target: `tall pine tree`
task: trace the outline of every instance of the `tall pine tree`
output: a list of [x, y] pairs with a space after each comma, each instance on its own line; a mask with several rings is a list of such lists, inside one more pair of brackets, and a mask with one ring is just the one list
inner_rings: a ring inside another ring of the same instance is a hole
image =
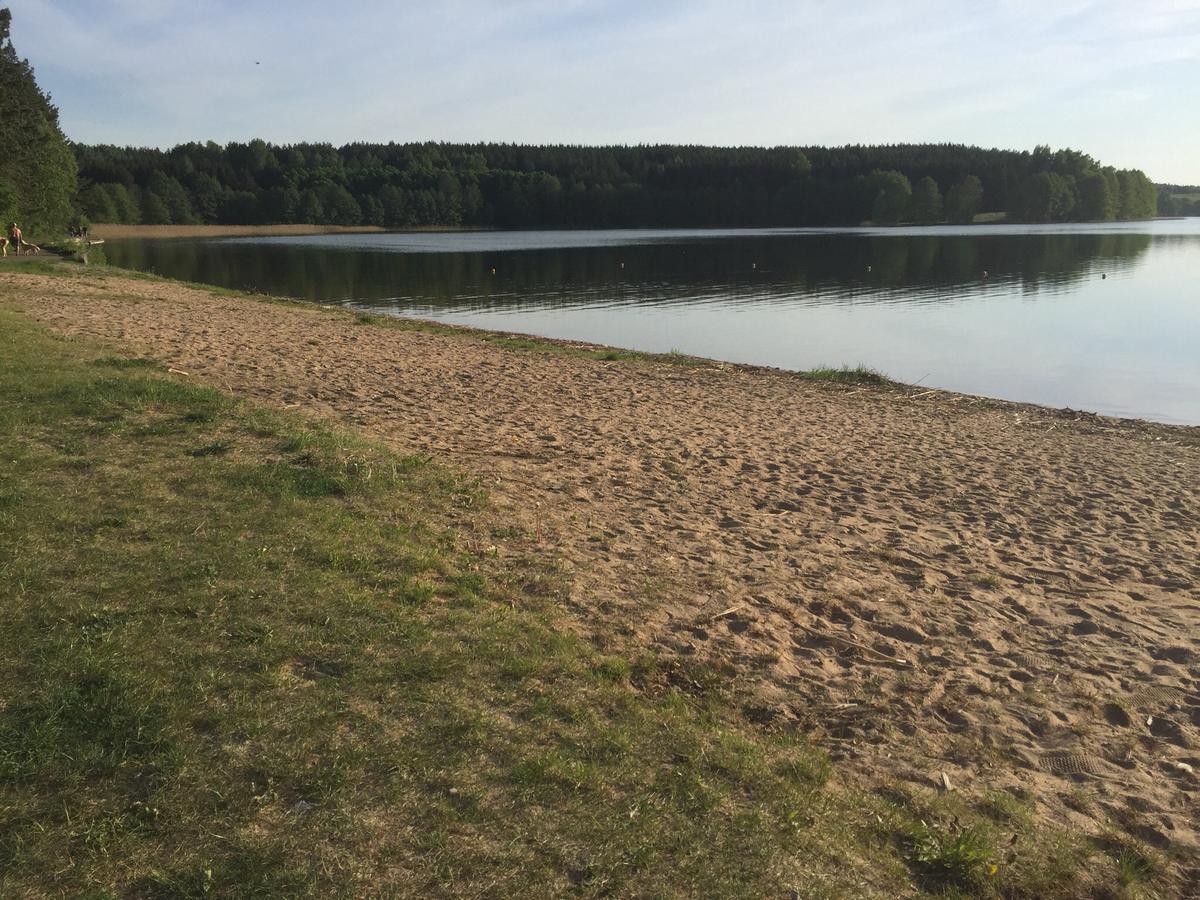
[[26, 234], [59, 234], [74, 215], [73, 203], [78, 171], [74, 155], [59, 126], [57, 110], [36, 84], [32, 67], [18, 56], [10, 38], [11, 12], [0, 8], [0, 203], [6, 207], [4, 225], [11, 221], [19, 222]]

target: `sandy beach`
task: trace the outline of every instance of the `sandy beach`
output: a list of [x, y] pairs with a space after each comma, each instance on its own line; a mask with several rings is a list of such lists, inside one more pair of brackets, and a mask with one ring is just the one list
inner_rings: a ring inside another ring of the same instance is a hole
[[153, 238], [199, 238], [265, 236], [295, 236], [346, 233], [363, 233], [380, 232], [385, 229], [374, 226], [346, 226], [291, 224], [269, 225], [140, 225], [96, 224], [90, 228], [90, 237], [94, 239]]
[[235, 394], [348, 422], [410, 452], [426, 452], [483, 479], [497, 506], [567, 567], [577, 626], [600, 643], [626, 641], [710, 662], [732, 683], [749, 718], [801, 729], [838, 759], [840, 776], [866, 785], [895, 778], [931, 789], [1008, 790], [1034, 798], [1043, 817], [1095, 833], [1115, 827], [1159, 848], [1197, 857], [1200, 837], [1200, 430], [1113, 420], [916, 388], [809, 383], [787, 373], [729, 365], [612, 361], [498, 347], [471, 333], [363, 325], [348, 313], [213, 294], [169, 283], [110, 276], [62, 278], [0, 272], [0, 300], [62, 334], [101, 338]]
[[422, 232], [448, 232], [493, 230], [482, 226], [424, 226], [417, 228], [385, 228], [370, 225], [352, 226], [296, 224], [248, 225], [142, 225], [96, 224], [91, 227], [89, 236], [93, 239], [160, 238], [268, 237], [273, 236], [307, 236], [312, 235], [377, 233], [401, 231]]

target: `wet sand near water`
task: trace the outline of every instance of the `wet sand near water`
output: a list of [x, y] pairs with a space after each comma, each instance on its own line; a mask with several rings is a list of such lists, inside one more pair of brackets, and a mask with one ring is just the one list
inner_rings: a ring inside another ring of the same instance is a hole
[[801, 728], [840, 761], [839, 775], [867, 784], [895, 778], [931, 790], [950, 785], [972, 796], [997, 788], [1035, 799], [1041, 816], [1095, 833], [1114, 826], [1178, 857], [1200, 885], [1200, 477], [1200, 429], [1133, 423], [913, 388], [872, 388], [809, 383], [787, 373], [729, 365], [609, 361], [499, 348], [467, 332], [409, 330], [358, 324], [352, 314], [212, 294], [174, 284], [111, 277], [63, 279], [0, 272], [0, 301], [65, 334], [103, 338], [239, 395], [352, 423], [407, 452], [426, 451], [484, 479], [500, 511], [560, 556], [570, 576], [573, 614], [595, 640], [618, 639], [719, 666], [749, 717]]
[[450, 232], [495, 230], [486, 226], [425, 226], [410, 228], [384, 228], [377, 226], [354, 226], [291, 224], [263, 225], [133, 225], [97, 224], [90, 228], [89, 237], [93, 239], [156, 238], [197, 238], [295, 236], [397, 232]]
[[295, 236], [346, 233], [362, 233], [383, 232], [382, 228], [374, 226], [341, 226], [296, 224], [284, 225], [134, 225], [98, 224], [89, 228], [89, 238], [96, 239], [146, 238], [201, 238], [249, 236]]

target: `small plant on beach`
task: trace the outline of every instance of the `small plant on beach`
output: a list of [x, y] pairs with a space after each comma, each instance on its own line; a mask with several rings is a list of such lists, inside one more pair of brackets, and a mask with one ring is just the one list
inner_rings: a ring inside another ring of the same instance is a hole
[[909, 859], [925, 873], [963, 885], [980, 885], [998, 870], [994, 861], [995, 849], [989, 835], [982, 825], [975, 824], [962, 827], [956, 821], [945, 825], [921, 820], [909, 835]]
[[987, 792], [978, 806], [980, 812], [998, 824], [1014, 826], [1025, 826], [1032, 820], [1033, 808], [1031, 802], [1002, 790], [993, 790]]
[[1112, 862], [1115, 869], [1117, 881], [1124, 890], [1126, 896], [1133, 897], [1142, 895], [1139, 888], [1154, 880], [1161, 872], [1163, 865], [1161, 857], [1155, 851], [1124, 834], [1113, 831], [1104, 834], [1096, 840], [1096, 845]]
[[892, 380], [880, 372], [861, 365], [852, 367], [844, 366], [839, 368], [827, 367], [819, 367], [801, 371], [796, 374], [805, 380], [829, 382], [842, 384], [873, 385], [880, 386], [894, 384]]
[[985, 588], [994, 589], [1001, 586], [1001, 581], [997, 576], [990, 574], [978, 575], [974, 580], [977, 585]]

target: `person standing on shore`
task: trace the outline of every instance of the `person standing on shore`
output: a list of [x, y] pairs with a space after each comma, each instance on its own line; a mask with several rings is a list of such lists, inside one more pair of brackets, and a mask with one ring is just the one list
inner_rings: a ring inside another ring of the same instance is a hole
[[[12, 244], [17, 255], [20, 255], [21, 246], [23, 242], [23, 234], [21, 230], [14, 221], [8, 228], [8, 242]], [[5, 256], [7, 252], [5, 247]]]

